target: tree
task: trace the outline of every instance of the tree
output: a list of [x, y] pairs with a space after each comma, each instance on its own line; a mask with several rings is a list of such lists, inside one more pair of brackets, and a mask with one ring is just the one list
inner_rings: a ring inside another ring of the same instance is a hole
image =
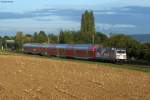
[[108, 41], [108, 37], [103, 33], [99, 32], [96, 32], [94, 39], [95, 37], [95, 44], [102, 44], [106, 41]]
[[140, 55], [141, 59], [143, 59], [149, 61], [150, 61], [150, 43], [144, 43], [143, 45], [142, 43], [141, 54]]
[[[73, 31], [65, 30], [67, 31], [63, 31], [63, 33], [64, 43], [73, 44], [74, 42], [74, 38], [73, 34], [77, 34]], [[61, 41], [61, 36], [60, 39]]]
[[37, 42], [40, 43], [46, 43], [48, 40], [48, 38], [45, 32], [44, 31], [40, 31], [37, 36]]
[[29, 34], [26, 34], [24, 38], [24, 42], [27, 43], [32, 43], [33, 41], [33, 36]]
[[23, 49], [22, 48], [24, 41], [25, 36], [24, 36], [23, 32], [17, 32], [15, 38], [16, 45], [16, 49], [19, 51]]
[[3, 44], [3, 39], [0, 35], [0, 50], [2, 50]]
[[17, 32], [15, 38], [16, 41], [23, 41], [24, 40], [24, 36], [23, 32]]
[[84, 14], [82, 14], [81, 23], [81, 25], [80, 32], [83, 33], [85, 32], [85, 19]]
[[81, 33], [83, 33], [89, 35], [95, 34], [96, 29], [95, 28], [95, 24], [94, 15], [92, 11], [90, 12], [86, 10], [84, 14], [82, 14], [81, 23], [81, 30], [80, 28]]
[[[34, 43], [44, 43], [48, 42], [48, 37], [44, 31], [40, 31], [39, 33], [35, 32], [33, 35], [32, 40]], [[31, 40], [31, 37], [30, 36], [27, 37], [29, 38], [30, 37]]]
[[59, 38], [59, 42], [60, 44], [64, 44], [65, 42], [65, 36], [63, 31], [60, 31], [58, 38]]
[[35, 32], [33, 36], [33, 42], [36, 43], [44, 43], [48, 42], [48, 37], [44, 31], [40, 31], [39, 33]]
[[95, 20], [94, 15], [92, 10], [91, 12], [91, 25], [90, 23], [91, 27], [91, 31], [94, 35], [96, 31], [95, 24]]
[[134, 57], [138, 59], [141, 51], [140, 49], [141, 47], [140, 43], [131, 37], [126, 35], [120, 34], [119, 35], [115, 35], [111, 36], [109, 40], [105, 42], [105, 46], [119, 48], [126, 48], [127, 50], [128, 57]]
[[87, 35], [83, 34], [79, 32], [75, 32], [74, 34], [73, 32], [73, 39], [75, 44], [90, 44], [91, 42], [91, 37], [90, 37]]
[[36, 31], [33, 35], [33, 42], [36, 43], [38, 42], [37, 37], [38, 39], [38, 33]]
[[50, 44], [51, 43], [58, 43], [58, 36], [53, 34], [49, 34], [48, 36]]
[[95, 26], [95, 22], [94, 15], [92, 11], [88, 11], [86, 10], [84, 14], [82, 14], [81, 22], [81, 26], [80, 30], [81, 34], [84, 34], [82, 36], [89, 39], [90, 41], [90, 43], [94, 43], [95, 32], [96, 32]]

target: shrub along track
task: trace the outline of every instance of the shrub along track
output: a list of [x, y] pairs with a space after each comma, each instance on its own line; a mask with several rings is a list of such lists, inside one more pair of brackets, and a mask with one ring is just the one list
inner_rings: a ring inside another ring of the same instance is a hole
[[15, 100], [149, 100], [150, 96], [150, 73], [147, 73], [139, 71], [112, 67], [107, 67], [110, 65], [106, 65], [99, 63], [90, 63], [79, 61], [72, 60], [68, 61], [64, 60], [54, 59], [41, 58], [37, 56], [30, 56], [14, 54], [8, 55], [0, 55], [0, 100], [10, 100], [8, 99]]

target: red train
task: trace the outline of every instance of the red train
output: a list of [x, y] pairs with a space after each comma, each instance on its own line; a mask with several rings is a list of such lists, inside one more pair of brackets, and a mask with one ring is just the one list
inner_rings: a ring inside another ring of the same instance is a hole
[[72, 58], [89, 59], [95, 60], [98, 59], [105, 60], [118, 61], [123, 60], [124, 62], [127, 58], [126, 51], [125, 49], [113, 48], [105, 48], [101, 46], [97, 45], [85, 44], [46, 44], [28, 43], [23, 45], [23, 49], [24, 53], [38, 54], [43, 55], [51, 56], [64, 57]]

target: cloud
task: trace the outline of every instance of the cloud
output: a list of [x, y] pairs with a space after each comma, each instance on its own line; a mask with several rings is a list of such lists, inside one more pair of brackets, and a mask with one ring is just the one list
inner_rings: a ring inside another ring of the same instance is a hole
[[115, 24], [103, 23], [99, 23], [98, 25], [97, 23], [97, 28], [100, 30], [111, 30], [109, 29], [113, 30], [112, 29], [125, 28], [135, 28], [136, 26], [137, 25], [125, 24]]
[[14, 1], [12, 0], [0, 0], [0, 3], [14, 3]]
[[[60, 30], [61, 29], [67, 29], [79, 30], [80, 26], [80, 24], [81, 16], [84, 11], [83, 9], [66, 9], [46, 8], [43, 9], [39, 9], [31, 11], [21, 13], [17, 12], [0, 12], [0, 21], [9, 20], [13, 20], [16, 25], [15, 30], [20, 29], [25, 31], [26, 30], [32, 30], [32, 32], [36, 30], [47, 30], [55, 32]], [[149, 7], [130, 6], [126, 7], [117, 7], [110, 9], [106, 9], [92, 10], [94, 11], [97, 29], [99, 31], [105, 31], [109, 32], [113, 31], [130, 33], [145, 32], [149, 32], [150, 30], [148, 27], [149, 27], [150, 19], [149, 21], [150, 15], [150, 7]], [[8, 26], [10, 26], [10, 22], [4, 23]], [[23, 20], [26, 20], [24, 23]]]
[[35, 18], [38, 20], [27, 19], [23, 19], [19, 20], [18, 19], [10, 20], [3, 20], [0, 22], [5, 24], [0, 24], [0, 34], [9, 32], [7, 33], [13, 32], [14, 34], [18, 31], [22, 31], [26, 33], [33, 33], [37, 31], [43, 30], [48, 33], [57, 33], [61, 30], [65, 30], [63, 29], [70, 30], [79, 30], [80, 26], [80, 23], [69, 20], [62, 20], [61, 17], [57, 16], [51, 16], [50, 18], [48, 17], [43, 17], [43, 19], [41, 20], [46, 19], [50, 19], [50, 21], [42, 21], [38, 21], [40, 17]]
[[[20, 13], [16, 12], [0, 12], [0, 20], [3, 19], [10, 19], [31, 18], [42, 17], [40, 18], [47, 16], [58, 16], [62, 17], [67, 20], [69, 20], [80, 21], [81, 17], [81, 14], [86, 10], [72, 9], [58, 9], [52, 8], [49, 8], [45, 9], [39, 9], [32, 11]], [[128, 17], [126, 18], [138, 15], [150, 15], [150, 7], [142, 7], [132, 6], [128, 6], [130, 7], [116, 8], [109, 9], [103, 10], [93, 10], [95, 15], [100, 18], [104, 16], [105, 16], [105, 18], [113, 17], [117, 17], [118, 16], [119, 18]], [[128, 15], [130, 16], [127, 16]]]
[[113, 15], [118, 13], [114, 11], [113, 11], [95, 11], [94, 13], [98, 15]]
[[107, 5], [111, 7], [121, 7], [134, 6], [138, 6], [145, 7], [149, 6], [150, 8], [150, 4], [149, 0], [106, 0], [104, 1], [105, 3], [104, 7], [106, 5], [107, 7]]
[[0, 12], [0, 20], [9, 19], [15, 19], [22, 18], [26, 18], [33, 17], [31, 15], [27, 14], [23, 13], [25, 14], [22, 13], [10, 12]]

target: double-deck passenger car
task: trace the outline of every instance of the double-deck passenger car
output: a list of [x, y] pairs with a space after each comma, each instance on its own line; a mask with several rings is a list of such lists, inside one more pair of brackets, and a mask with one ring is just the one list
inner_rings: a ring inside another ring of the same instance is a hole
[[99, 45], [85, 44], [46, 44], [28, 43], [23, 45], [23, 49], [24, 53], [38, 54], [43, 55], [51, 56], [64, 57], [72, 58], [89, 59], [95, 60], [98, 59], [102, 60], [119, 61], [123, 61], [127, 60], [127, 56], [126, 51], [125, 49], [104, 47]]

